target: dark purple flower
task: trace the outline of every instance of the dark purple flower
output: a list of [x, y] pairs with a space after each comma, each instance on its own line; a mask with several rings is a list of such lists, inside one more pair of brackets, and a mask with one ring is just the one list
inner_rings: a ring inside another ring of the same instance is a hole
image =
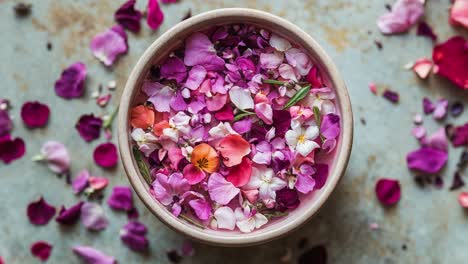
[[103, 122], [101, 118], [96, 117], [92, 114], [87, 114], [89, 115], [82, 115], [77, 122], [75, 126], [75, 127], [78, 131], [81, 137], [87, 142], [89, 142], [95, 139], [99, 138]]
[[114, 167], [117, 164], [118, 160], [117, 148], [116, 147], [113, 143], [109, 142], [98, 145], [94, 151], [93, 155], [95, 163], [100, 166], [106, 168]]
[[142, 15], [140, 11], [135, 9], [135, 6], [136, 0], [129, 0], [119, 7], [119, 9], [115, 12], [114, 17], [115, 21], [117, 21], [120, 25], [129, 30], [136, 33], [140, 31], [141, 26], [140, 25], [140, 21], [142, 17]]
[[425, 114], [429, 114], [433, 112], [435, 108], [435, 105], [431, 102], [429, 98], [425, 97], [424, 97], [422, 102], [423, 106], [423, 110]]
[[329, 171], [329, 166], [326, 164], [315, 164], [314, 168], [316, 172], [311, 176], [315, 179], [315, 184], [314, 189], [321, 189], [325, 184], [328, 177]]
[[10, 133], [11, 129], [13, 128], [13, 124], [7, 110], [0, 110], [0, 137], [2, 137]]
[[27, 215], [31, 223], [35, 225], [45, 225], [52, 219], [56, 212], [56, 209], [45, 201], [42, 196], [39, 199], [29, 204], [27, 208]]
[[70, 225], [76, 223], [80, 217], [81, 213], [81, 207], [85, 203], [81, 201], [79, 202], [68, 209], [66, 209], [63, 205], [61, 208], [58, 215], [55, 220], [59, 223], [61, 224]]
[[22, 107], [21, 110], [21, 117], [26, 126], [30, 128], [35, 128], [42, 127], [46, 125], [48, 121], [50, 113], [49, 107], [48, 106], [37, 101], [33, 101], [35, 102], [25, 102]]
[[433, 40], [431, 41], [435, 41], [437, 40], [437, 36], [434, 32], [431, 26], [424, 21], [422, 21], [418, 24], [417, 31], [417, 35], [419, 36], [423, 36], [428, 37]]
[[328, 114], [323, 117], [323, 119], [321, 123], [320, 131], [323, 137], [327, 139], [334, 139], [339, 136], [340, 132], [340, 118], [338, 115], [334, 114]]
[[464, 107], [463, 103], [459, 102], [455, 102], [451, 105], [450, 109], [450, 113], [451, 111], [452, 116], [456, 117], [463, 113], [464, 109]]
[[276, 204], [279, 210], [281, 211], [285, 211], [288, 209], [294, 209], [298, 207], [300, 203], [300, 202], [297, 191], [293, 189], [290, 189], [286, 187], [278, 191], [276, 191]]
[[129, 221], [120, 231], [120, 237], [123, 242], [131, 249], [135, 251], [142, 251], [147, 249], [149, 245], [149, 241], [146, 237], [147, 229], [145, 225], [137, 221]]
[[317, 245], [301, 254], [298, 260], [298, 264], [326, 264], [327, 262], [327, 251], [324, 245]]
[[459, 172], [455, 172], [453, 179], [452, 186], [451, 184], [450, 190], [453, 191], [458, 189], [464, 186], [465, 184], [465, 183], [462, 178]]
[[452, 138], [451, 138], [453, 146], [456, 147], [464, 146], [468, 145], [468, 123], [465, 124], [454, 128]]
[[133, 207], [133, 203], [132, 192], [130, 188], [126, 186], [115, 186], [112, 191], [111, 195], [107, 201], [108, 205], [113, 209], [118, 210], [130, 211]]
[[57, 95], [61, 97], [66, 99], [77, 98], [82, 96], [84, 92], [84, 86], [87, 73], [86, 67], [84, 63], [80, 62], [76, 62], [64, 70], [61, 75], [60, 79], [55, 82], [55, 91]]
[[285, 134], [289, 129], [291, 121], [291, 116], [289, 111], [285, 110], [273, 110], [273, 125], [276, 129], [276, 136], [280, 137], [284, 137]]
[[26, 147], [24, 141], [20, 138], [18, 138], [12, 139], [10, 135], [8, 133], [7, 135], [1, 136], [0, 139], [0, 158], [4, 163], [8, 164], [13, 161], [20, 158], [24, 155], [26, 151]]
[[31, 246], [30, 250], [32, 255], [36, 257], [42, 261], [46, 261], [49, 257], [51, 253], [52, 249], [52, 245], [45, 241], [38, 241], [34, 243]]
[[86, 263], [91, 264], [116, 264], [117, 262], [114, 257], [113, 257], [106, 255], [100, 251], [91, 247], [85, 246], [76, 246], [72, 249], [75, 254], [76, 254], [86, 262]]
[[433, 174], [439, 172], [446, 163], [448, 158], [448, 153], [445, 151], [433, 148], [423, 147], [419, 149], [408, 153], [407, 158], [407, 162], [408, 168], [420, 171], [426, 173]]
[[386, 89], [383, 93], [383, 97], [390, 101], [390, 102], [394, 103], [398, 103], [399, 99], [399, 94], [397, 92]]

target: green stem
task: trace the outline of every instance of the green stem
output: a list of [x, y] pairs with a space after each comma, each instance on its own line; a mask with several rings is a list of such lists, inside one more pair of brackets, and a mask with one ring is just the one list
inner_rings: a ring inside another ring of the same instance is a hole
[[[313, 109], [314, 117], [317, 125], [320, 131], [321, 123], [321, 117], [319, 108], [316, 106], [314, 106]], [[320, 134], [320, 138], [323, 143], [325, 140], [325, 139], [322, 134]]]
[[267, 79], [263, 79], [262, 82], [268, 84], [281, 85], [283, 86], [287, 84], [286, 82], [278, 81], [279, 80]]
[[133, 153], [138, 166], [139, 170], [146, 182], [150, 185], [151, 185], [152, 181], [149, 169], [142, 156], [141, 153], [138, 148], [134, 146], [133, 149]]
[[237, 121], [247, 116], [254, 115], [256, 114], [252, 112], [246, 112], [244, 111], [238, 114], [234, 117], [234, 121]]
[[115, 118], [118, 112], [119, 107], [118, 105], [108, 118], [104, 121], [103, 126], [104, 129], [111, 129], [111, 128], [113, 121]]
[[292, 96], [288, 102], [283, 108], [284, 109], [286, 109], [294, 105], [298, 102], [306, 97], [309, 92], [311, 88], [311, 85], [307, 85], [307, 86], [301, 88]]
[[36, 155], [32, 157], [32, 161], [37, 161], [35, 162], [43, 161], [45, 158], [43, 155], [39, 154], [37, 155]]
[[182, 219], [183, 219], [188, 222], [202, 229], [205, 229], [205, 227], [200, 223], [183, 214], [181, 214], [178, 216]]

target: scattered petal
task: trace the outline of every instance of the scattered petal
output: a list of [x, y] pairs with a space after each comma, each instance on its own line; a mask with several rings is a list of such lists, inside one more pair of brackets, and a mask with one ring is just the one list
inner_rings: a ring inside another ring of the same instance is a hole
[[35, 201], [30, 203], [27, 208], [27, 214], [30, 222], [35, 225], [45, 225], [52, 219], [56, 212], [56, 209], [45, 201], [42, 196], [37, 200]]
[[147, 23], [150, 28], [154, 30], [158, 29], [162, 23], [164, 19], [164, 15], [161, 9], [157, 0], [148, 0], [147, 11], [148, 9], [147, 16]]
[[8, 164], [15, 160], [20, 158], [24, 155], [26, 151], [26, 147], [24, 141], [20, 138], [14, 138], [16, 139], [11, 138], [9, 134], [0, 137], [0, 158], [4, 163]]
[[86, 67], [84, 63], [80, 62], [76, 62], [65, 69], [62, 73], [60, 78], [55, 83], [55, 91], [57, 95], [63, 98], [67, 99], [78, 98], [82, 96], [84, 92], [85, 78], [86, 80], [87, 72]]
[[423, 111], [425, 114], [429, 114], [433, 112], [435, 108], [434, 104], [426, 97], [424, 97], [422, 102], [423, 104]]
[[434, 110], [433, 115], [434, 118], [439, 120], [445, 118], [448, 108], [448, 100], [446, 99], [441, 99], [436, 102]]
[[91, 230], [97, 231], [102, 230], [106, 228], [108, 224], [108, 221], [101, 206], [95, 203], [87, 202], [85, 202], [81, 207], [81, 216], [80, 218], [83, 225], [87, 228]]
[[421, 58], [417, 60], [416, 61], [413, 65], [412, 69], [418, 77], [422, 79], [426, 79], [431, 71], [433, 65], [432, 61], [426, 58]]
[[112, 193], [111, 195], [107, 201], [107, 203], [112, 209], [119, 210], [129, 211], [130, 210], [134, 207], [133, 204], [132, 192], [130, 188], [126, 186], [116, 186], [112, 189]]
[[[464, 110], [464, 106], [463, 103], [459, 102], [455, 102], [451, 105], [450, 110], [450, 111], [453, 117], [456, 117], [462, 114]], [[1, 136], [1, 132], [0, 134]]]
[[119, 8], [115, 13], [114, 16], [115, 21], [119, 23], [124, 28], [136, 33], [140, 31], [141, 26], [140, 25], [140, 21], [142, 17], [142, 16], [141, 12], [135, 9], [135, 6], [136, 0], [129, 0], [126, 2], [121, 6]]
[[96, 117], [92, 114], [87, 114], [89, 115], [82, 115], [77, 122], [75, 126], [81, 137], [87, 142], [89, 142], [99, 138], [103, 122], [101, 118]]
[[72, 188], [75, 194], [78, 194], [85, 190], [88, 185], [88, 180], [90, 176], [90, 173], [86, 170], [82, 170], [75, 178], [72, 182]]
[[468, 28], [468, 2], [465, 0], [454, 0], [452, 5], [450, 9], [450, 13], [449, 22], [453, 25], [459, 25]]
[[468, 209], [468, 192], [461, 192], [458, 197], [458, 201], [461, 206], [466, 209], [467, 207]]
[[31, 254], [42, 261], [46, 261], [49, 258], [52, 251], [52, 245], [45, 241], [38, 241], [34, 243], [33, 243], [30, 248]]
[[124, 54], [128, 51], [127, 40], [126, 41], [127, 36], [120, 25], [117, 25], [105, 31], [94, 36], [91, 41], [90, 48], [94, 56], [99, 60], [106, 66], [111, 66], [116, 60], [119, 56]]
[[455, 36], [443, 43], [439, 44], [434, 47], [433, 52], [432, 58], [435, 64], [434, 69], [434, 73], [444, 77], [451, 81], [457, 85], [462, 89], [468, 89], [468, 56], [467, 41], [463, 37], [459, 36]]
[[383, 96], [385, 98], [391, 102], [394, 103], [398, 103], [399, 99], [399, 94], [397, 92], [393, 91], [387, 89], [387, 90], [384, 91]]
[[109, 142], [107, 143], [103, 143], [97, 146], [95, 150], [94, 149], [93, 157], [96, 164], [102, 167], [107, 168], [113, 167], [117, 164], [118, 160], [117, 148], [116, 147], [113, 143]]
[[149, 248], [149, 242], [146, 237], [147, 229], [145, 225], [137, 221], [130, 221], [124, 225], [120, 231], [120, 237], [123, 242], [131, 249], [135, 251], [143, 251]]
[[376, 21], [380, 31], [384, 34], [391, 34], [402, 33], [408, 31], [419, 19], [424, 13], [424, 6], [421, 0], [398, 0], [392, 7], [391, 11], [383, 15]]
[[407, 156], [407, 162], [408, 168], [420, 171], [426, 173], [433, 174], [439, 172], [446, 163], [448, 158], [447, 152], [437, 149], [423, 147], [411, 152]]
[[468, 123], [465, 124], [461, 126], [458, 126], [454, 128], [453, 137], [451, 138], [453, 146], [455, 147], [466, 146], [468, 145]]
[[49, 108], [48, 106], [37, 101], [33, 101], [35, 102], [25, 102], [22, 107], [21, 110], [21, 117], [26, 126], [30, 128], [35, 128], [44, 127], [47, 123], [49, 118], [50, 112]]
[[88, 264], [115, 264], [118, 262], [113, 257], [106, 255], [100, 251], [91, 247], [85, 246], [76, 246], [74, 247], [73, 248], [73, 252], [79, 256], [81, 258]]
[[81, 201], [67, 209], [63, 206], [61, 208], [58, 215], [55, 220], [59, 223], [61, 224], [70, 225], [75, 223], [79, 220], [81, 213], [81, 207], [83, 206], [84, 202]]
[[429, 38], [433, 41], [435, 41], [437, 40], [437, 36], [434, 32], [431, 26], [424, 21], [423, 21], [418, 24], [417, 33], [418, 36], [424, 36]]
[[388, 206], [396, 204], [400, 199], [401, 193], [399, 180], [389, 179], [384, 179], [386, 178], [382, 179], [379, 179], [376, 184], [375, 189], [376, 194], [378, 199], [383, 205]]

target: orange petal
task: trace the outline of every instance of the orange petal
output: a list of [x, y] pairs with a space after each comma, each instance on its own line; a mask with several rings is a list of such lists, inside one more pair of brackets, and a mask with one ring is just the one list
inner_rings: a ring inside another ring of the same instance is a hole
[[192, 152], [191, 157], [191, 163], [195, 166], [199, 166], [198, 162], [203, 159], [204, 159], [208, 160], [206, 166], [199, 168], [206, 172], [211, 173], [215, 172], [218, 169], [219, 165], [219, 160], [218, 155], [214, 148], [209, 145], [205, 143], [198, 144], [200, 145], [195, 146]]
[[160, 136], [163, 134], [163, 130], [166, 128], [169, 128], [170, 126], [167, 120], [163, 120], [157, 123], [153, 126], [153, 132], [156, 136]]
[[231, 134], [222, 139], [219, 144], [217, 148], [221, 153], [224, 158], [224, 164], [229, 167], [231, 167], [239, 164], [242, 162], [242, 158], [247, 155], [251, 152], [250, 144], [244, 139], [239, 135]]
[[147, 129], [152, 127], [154, 123], [155, 118], [155, 114], [153, 109], [150, 107], [144, 105], [140, 105], [135, 107], [131, 110], [131, 124], [134, 128], [138, 128]]

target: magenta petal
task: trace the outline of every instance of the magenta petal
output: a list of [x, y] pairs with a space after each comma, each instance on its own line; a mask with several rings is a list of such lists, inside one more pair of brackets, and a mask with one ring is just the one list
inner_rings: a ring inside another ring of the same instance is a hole
[[132, 192], [130, 188], [126, 186], [116, 186], [112, 189], [112, 193], [110, 197], [108, 198], [107, 203], [112, 209], [119, 210], [130, 211], [133, 207], [133, 203]]
[[147, 18], [147, 23], [151, 29], [155, 30], [159, 28], [162, 23], [164, 19], [164, 15], [161, 9], [157, 0], [148, 0], [148, 4], [147, 9], [148, 9]]
[[338, 115], [332, 114], [328, 114], [324, 116], [321, 124], [320, 131], [323, 136], [328, 139], [335, 139], [340, 133], [340, 118]]
[[188, 89], [194, 90], [198, 89], [201, 84], [205, 79], [207, 73], [206, 69], [203, 66], [197, 65], [190, 70], [188, 78], [185, 84], [185, 87], [190, 88]]
[[185, 52], [184, 63], [188, 66], [202, 65], [207, 70], [220, 70], [224, 69], [224, 60], [217, 56], [213, 45], [207, 36], [201, 33], [195, 33], [186, 39]]
[[187, 76], [187, 70], [182, 60], [177, 57], [173, 56], [175, 57], [170, 57], [167, 59], [165, 61], [161, 66], [160, 71], [161, 77], [166, 79], [173, 80], [177, 81], [178, 83], [183, 82], [184, 82]]
[[314, 178], [309, 175], [305, 175], [301, 173], [297, 176], [297, 180], [295, 186], [296, 190], [302, 193], [306, 194], [313, 190], [315, 188], [316, 184], [316, 182]]
[[116, 147], [113, 143], [109, 142], [98, 145], [94, 151], [93, 155], [95, 163], [100, 166], [105, 168], [109, 168], [114, 166], [117, 164], [118, 160], [117, 148]]
[[185, 101], [180, 90], [176, 92], [175, 96], [171, 99], [170, 106], [174, 111], [183, 111], [187, 110], [188, 105]]
[[135, 6], [136, 0], [129, 0], [123, 4], [114, 14], [114, 18], [120, 25], [129, 30], [136, 33], [140, 31], [141, 26], [140, 25], [140, 21], [142, 17], [142, 16], [141, 12], [135, 9]]
[[7, 164], [15, 160], [20, 158], [24, 155], [26, 151], [26, 147], [24, 141], [20, 138], [18, 138], [12, 139], [9, 135], [5, 135], [7, 136], [0, 137], [0, 160]]
[[383, 205], [388, 206], [395, 204], [400, 200], [401, 192], [400, 185], [398, 180], [388, 179], [379, 179], [375, 187], [375, 191], [378, 199]]
[[76, 62], [64, 70], [61, 75], [60, 79], [55, 82], [55, 91], [57, 95], [61, 97], [66, 99], [77, 98], [82, 96], [84, 92], [84, 86], [87, 73], [86, 67], [84, 63], [80, 62]]
[[131, 249], [135, 251], [142, 251], [147, 249], [149, 245], [149, 241], [146, 237], [147, 229], [145, 225], [137, 221], [129, 221], [120, 231], [120, 237], [123, 242]]
[[188, 183], [191, 185], [197, 184], [198, 183], [202, 181], [206, 176], [205, 172], [204, 172], [191, 164], [189, 164], [184, 168], [183, 173], [183, 175], [186, 180], [187, 178]]
[[315, 182], [315, 189], [321, 189], [325, 184], [328, 177], [329, 171], [329, 166], [326, 164], [316, 164], [314, 167], [316, 171], [312, 176], [314, 178]]
[[30, 128], [36, 128], [45, 126], [47, 124], [49, 117], [50, 111], [48, 106], [37, 101], [33, 102], [25, 102], [22, 107], [21, 110], [21, 117], [26, 126]]
[[245, 118], [241, 120], [234, 123], [233, 126], [232, 126], [235, 131], [240, 134], [246, 133], [250, 131], [252, 127], [252, 119], [248, 118]]
[[276, 129], [276, 136], [280, 137], [284, 137], [285, 134], [289, 129], [291, 122], [291, 116], [289, 111], [285, 110], [273, 110], [273, 125]]
[[113, 257], [105, 255], [104, 253], [91, 247], [85, 246], [75, 246], [72, 251], [76, 254], [81, 258], [88, 264], [115, 264], [118, 262]]
[[285, 211], [288, 209], [294, 209], [298, 207], [300, 203], [299, 197], [297, 191], [292, 189], [286, 188], [284, 188], [276, 192], [276, 204], [279, 210], [281, 211]]
[[232, 107], [228, 104], [227, 103], [224, 107], [217, 112], [214, 115], [217, 120], [222, 121], [233, 121], [234, 119], [234, 115]]
[[63, 206], [61, 208], [58, 215], [55, 220], [59, 223], [61, 224], [70, 225], [75, 223], [79, 220], [81, 213], [81, 207], [85, 203], [81, 201], [67, 209]]
[[433, 112], [435, 108], [434, 104], [430, 101], [431, 100], [425, 97], [422, 102], [423, 102], [423, 110], [425, 114], [429, 114]]
[[30, 248], [31, 254], [42, 261], [46, 261], [50, 256], [52, 249], [52, 245], [45, 241], [38, 241], [34, 243], [33, 243]]
[[52, 219], [56, 212], [56, 209], [45, 201], [42, 196], [39, 199], [29, 204], [27, 208], [27, 215], [31, 223], [35, 225], [45, 225]]
[[128, 49], [126, 41], [126, 35], [121, 26], [116, 26], [109, 29], [104, 32], [96, 34], [91, 41], [90, 48], [94, 56], [102, 62], [105, 66], [111, 66], [119, 56], [126, 53]]
[[468, 123], [465, 123], [467, 124], [461, 126], [455, 127], [452, 140], [453, 147], [466, 146], [468, 145]]
[[190, 200], [189, 203], [190, 207], [194, 210], [195, 214], [199, 219], [204, 221], [209, 219], [211, 215], [211, 204], [203, 199], [193, 199], [195, 200]]
[[72, 182], [72, 188], [75, 194], [81, 193], [88, 185], [88, 179], [90, 176], [89, 172], [86, 170], [84, 170], [80, 172], [77, 177], [74, 178]]
[[83, 225], [87, 228], [91, 230], [97, 231], [102, 230], [106, 228], [108, 224], [108, 221], [104, 214], [104, 211], [102, 207], [96, 203], [86, 202], [81, 207], [81, 214], [80, 218]]
[[10, 134], [9, 133], [13, 127], [13, 124], [7, 110], [0, 110], [0, 137], [2, 137], [8, 134]]
[[418, 170], [422, 172], [431, 174], [439, 172], [446, 163], [448, 158], [448, 153], [444, 151], [438, 149], [423, 147], [419, 149], [409, 153], [407, 156], [407, 162], [408, 168]]
[[89, 142], [95, 139], [99, 138], [99, 137], [103, 122], [101, 118], [96, 117], [92, 114], [87, 114], [89, 115], [82, 115], [77, 122], [75, 126], [75, 127], [78, 131], [81, 137], [87, 142]]

